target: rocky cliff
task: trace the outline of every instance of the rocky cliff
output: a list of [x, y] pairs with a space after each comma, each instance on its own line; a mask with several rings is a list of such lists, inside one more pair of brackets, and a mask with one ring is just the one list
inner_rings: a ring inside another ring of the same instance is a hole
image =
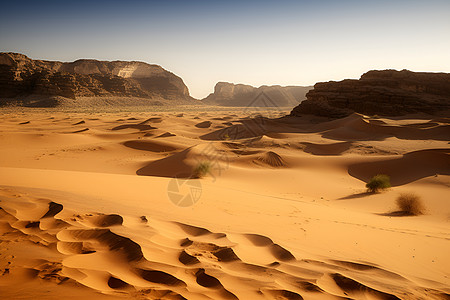
[[291, 115], [296, 116], [307, 114], [330, 117], [343, 117], [355, 112], [370, 115], [400, 116], [405, 114], [422, 112], [430, 114], [441, 113], [450, 109], [450, 73], [435, 73], [413, 72], [406, 70], [399, 71], [393, 70], [383, 70], [381, 71], [370, 71], [362, 75], [359, 80], [345, 80], [337, 82], [333, 81], [315, 84], [314, 88], [307, 93], [307, 99], [292, 110]]
[[157, 65], [151, 65], [143, 62], [129, 61], [101, 61], [84, 59], [71, 62], [33, 60], [22, 54], [14, 53], [0, 53], [0, 98], [11, 98], [22, 97], [31, 95], [60, 96], [69, 98], [105, 96], [134, 97], [168, 99], [191, 99], [187, 88], [181, 78], [169, 72]]
[[306, 98], [305, 95], [311, 87], [293, 86], [282, 87], [280, 86], [262, 86], [258, 88], [249, 85], [226, 83], [228, 82], [218, 82], [215, 87], [214, 92], [202, 100], [204, 103], [213, 105], [241, 107], [254, 106], [283, 107], [293, 107], [297, 105]]

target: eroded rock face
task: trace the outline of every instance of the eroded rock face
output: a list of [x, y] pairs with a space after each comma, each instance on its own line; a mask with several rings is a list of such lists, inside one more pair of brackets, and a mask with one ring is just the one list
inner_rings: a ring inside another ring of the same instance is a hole
[[393, 70], [383, 70], [381, 71], [370, 71], [362, 75], [359, 80], [345, 80], [338, 82], [331, 81], [315, 84], [314, 88], [306, 94], [307, 99], [292, 110], [291, 115], [296, 116], [307, 114], [329, 117], [343, 117], [355, 112], [370, 115], [400, 116], [405, 114], [422, 112], [430, 114], [435, 114], [450, 110], [450, 73], [431, 73], [413, 72], [406, 70], [399, 71]]
[[218, 82], [215, 87], [214, 92], [201, 101], [208, 104], [226, 106], [244, 107], [253, 106], [282, 107], [293, 107], [297, 105], [306, 98], [305, 95], [312, 87], [292, 86], [283, 87], [279, 86], [262, 86], [258, 88], [249, 85], [239, 84], [235, 84], [224, 82]]
[[66, 62], [33, 60], [22, 54], [14, 53], [0, 53], [0, 97], [5, 98], [23, 97], [29, 95], [38, 95], [61, 96], [71, 98], [101, 96], [128, 96], [150, 98], [177, 99], [190, 99], [188, 89], [181, 78], [169, 72], [157, 65], [151, 65], [143, 62], [111, 61], [113, 62], [81, 59], [74, 62]]

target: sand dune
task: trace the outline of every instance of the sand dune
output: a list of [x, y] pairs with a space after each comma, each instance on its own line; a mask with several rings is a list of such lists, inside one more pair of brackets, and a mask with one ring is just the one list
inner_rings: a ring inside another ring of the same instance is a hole
[[[232, 108], [228, 111], [139, 112], [79, 113], [49, 113], [28, 112], [21, 114], [4, 112], [0, 127], [0, 294], [7, 299], [103, 299], [448, 299], [450, 294], [448, 277], [450, 241], [448, 229], [450, 173], [448, 119], [417, 118], [372, 118], [357, 114], [338, 120], [308, 119], [250, 117]], [[427, 210], [426, 214], [418, 217], [392, 217], [396, 197], [405, 190], [420, 195]], [[378, 172], [391, 176], [392, 189], [378, 194], [366, 193], [365, 183]], [[193, 187], [185, 182], [194, 182], [200, 197], [191, 202], [176, 203], [171, 197], [193, 195]], [[208, 172], [201, 178], [193, 179], [196, 168], [204, 162], [210, 163]], [[175, 181], [179, 190], [171, 190]]]
[[[108, 295], [120, 297], [124, 290], [132, 297], [139, 289], [152, 299], [160, 297], [167, 299], [202, 299], [206, 296], [213, 299], [236, 299], [263, 296], [278, 299], [330, 298], [349, 297], [356, 299], [371, 297], [378, 299], [402, 299], [391, 292], [405, 284], [414, 284], [402, 276], [368, 264], [335, 260], [318, 261], [296, 258], [290, 251], [276, 243], [269, 237], [257, 234], [217, 233], [207, 229], [177, 222], [153, 219], [143, 223], [141, 218], [111, 214], [92, 213], [80, 214], [67, 210], [59, 203], [34, 198], [31, 194], [13, 201], [4, 197], [9, 193], [2, 191], [2, 234], [17, 239], [9, 245], [19, 243], [29, 251], [36, 247], [46, 251], [49, 260], [31, 259], [27, 267], [23, 266], [21, 272], [15, 269], [15, 273], [24, 275], [27, 270], [27, 279], [38, 285], [39, 278], [65, 285], [78, 283]], [[424, 295], [437, 299], [447, 297], [443, 291], [415, 288]], [[244, 261], [244, 251], [260, 259], [260, 263]], [[236, 287], [238, 281], [245, 282], [248, 288], [244, 291]], [[13, 262], [24, 259], [25, 252], [14, 257]]]
[[211, 126], [212, 122], [210, 121], [204, 121], [202, 122], [201, 122], [195, 125], [196, 127], [201, 128], [209, 128]]
[[[218, 146], [206, 143], [202, 143], [197, 145], [187, 148], [180, 152], [176, 152], [169, 156], [158, 160], [153, 161], [143, 167], [136, 172], [139, 175], [153, 176], [174, 177], [180, 178], [185, 177], [191, 177], [196, 166], [200, 163], [205, 161], [214, 160], [213, 164], [218, 165], [222, 163], [229, 163], [230, 157], [224, 154]], [[158, 144], [152, 143], [152, 145], [161, 145], [163, 144]]]
[[89, 130], [89, 128], [86, 128], [78, 130], [71, 132], [74, 133], [79, 133], [84, 132]]
[[136, 171], [136, 175], [156, 176], [169, 177], [190, 177], [192, 173], [193, 166], [187, 163], [188, 156], [191, 149], [188, 148], [181, 152], [175, 154], [171, 156], [154, 161], [150, 163]]
[[127, 141], [123, 143], [126, 147], [132, 148], [134, 149], [147, 151], [158, 152], [170, 152], [178, 149], [177, 146], [166, 142], [160, 142], [145, 140], [136, 140], [132, 141]]
[[302, 142], [301, 144], [306, 146], [305, 147], [304, 151], [316, 155], [339, 155], [346, 151], [347, 150], [349, 150], [353, 143], [349, 142], [342, 142], [327, 144], [318, 144], [306, 142]]
[[260, 164], [266, 165], [272, 167], [281, 167], [286, 166], [286, 164], [281, 156], [276, 153], [272, 151], [269, 151], [259, 156], [254, 160], [255, 163]]
[[115, 127], [111, 129], [114, 130], [131, 129], [136, 129], [141, 131], [145, 130], [156, 129], [156, 128], [149, 125], [143, 124], [124, 124]]
[[176, 136], [176, 135], [169, 132], [164, 132], [166, 133], [161, 134], [156, 137], [157, 138], [169, 137]]
[[160, 123], [164, 120], [160, 117], [153, 117], [149, 118], [141, 122], [140, 124], [156, 123]]
[[391, 125], [382, 120], [364, 118], [357, 114], [355, 114], [343, 119], [337, 120], [334, 126], [338, 125], [338, 128], [334, 127], [327, 130], [323, 134], [324, 137], [339, 140], [372, 140], [383, 139], [390, 136], [394, 136], [400, 139], [409, 139], [416, 140], [421, 139], [448, 140], [449, 136], [449, 124], [444, 124], [434, 123], [434, 126], [424, 127], [417, 127], [414, 122], [413, 124], [397, 125], [393, 121]]
[[385, 174], [391, 176], [391, 183], [394, 185], [403, 185], [425, 177], [441, 175], [450, 175], [450, 148], [445, 149], [431, 149], [412, 152], [405, 154], [400, 158], [397, 158], [385, 160], [379, 160], [371, 162], [365, 162], [349, 166], [349, 174], [361, 180], [367, 181], [375, 174]]

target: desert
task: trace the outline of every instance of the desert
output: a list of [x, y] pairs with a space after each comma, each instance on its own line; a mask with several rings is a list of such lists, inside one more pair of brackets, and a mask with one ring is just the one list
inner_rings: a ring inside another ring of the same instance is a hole
[[[214, 299], [444, 299], [448, 297], [449, 241], [449, 118], [427, 119], [423, 116], [397, 117], [372, 117], [356, 113], [340, 119], [324, 120], [310, 114], [300, 118], [289, 116], [289, 111], [272, 109], [253, 111], [259, 115], [251, 118], [238, 108], [222, 110], [212, 107], [184, 107], [176, 110], [84, 113], [28, 109], [18, 113], [16, 108], [4, 109], [1, 118], [1, 265], [0, 288], [3, 296], [12, 299], [35, 297], [49, 299], [71, 298]], [[396, 199], [402, 191], [418, 194], [426, 208], [425, 214], [418, 216], [397, 215]], [[365, 182], [378, 173], [389, 174], [392, 188], [381, 193], [366, 193]], [[201, 179], [192, 176], [197, 164], [210, 161], [209, 171]]]
[[107, 299], [176, 300], [392, 300], [450, 300], [450, 48], [448, 37], [450, 1], [393, 1], [253, 1], [153, 1], [24, 1], [3, 2], [0, 23], [0, 299], [15, 300]]

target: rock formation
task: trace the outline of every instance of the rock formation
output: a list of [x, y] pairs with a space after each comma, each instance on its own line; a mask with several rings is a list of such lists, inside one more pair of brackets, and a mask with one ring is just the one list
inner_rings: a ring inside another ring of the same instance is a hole
[[329, 117], [343, 117], [355, 112], [370, 115], [400, 116], [405, 114], [422, 112], [430, 114], [441, 113], [450, 109], [450, 73], [435, 73], [413, 72], [406, 70], [399, 71], [393, 70], [382, 70], [380, 71], [370, 71], [362, 75], [359, 80], [345, 80], [337, 82], [332, 81], [315, 84], [314, 88], [307, 93], [307, 99], [292, 110], [291, 115], [296, 116], [307, 114]]
[[169, 72], [157, 65], [151, 65], [143, 62], [129, 61], [102, 61], [82, 59], [72, 62], [33, 60], [22, 54], [14, 53], [0, 53], [0, 98], [14, 98], [32, 95], [55, 96], [60, 96], [74, 99], [78, 97], [114, 96], [123, 97], [135, 97], [165, 99], [191, 99], [188, 89], [181, 78]]
[[305, 95], [311, 87], [293, 86], [282, 87], [280, 86], [262, 86], [258, 88], [249, 85], [239, 84], [235, 84], [224, 82], [218, 82], [215, 87], [214, 92], [202, 100], [204, 103], [213, 105], [241, 107], [254, 106], [281, 107], [293, 107], [299, 104], [303, 100], [305, 99]]

